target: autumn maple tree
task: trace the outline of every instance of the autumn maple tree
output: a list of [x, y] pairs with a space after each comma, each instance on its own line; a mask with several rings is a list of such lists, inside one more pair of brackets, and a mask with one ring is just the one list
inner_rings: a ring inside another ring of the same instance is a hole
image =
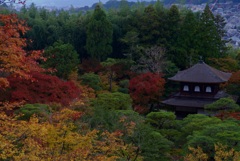
[[43, 54], [39, 51], [36, 51], [28, 52], [24, 50], [24, 47], [26, 47], [26, 39], [22, 37], [22, 36], [30, 29], [26, 26], [25, 21], [21, 20], [14, 14], [8, 15], [4, 15], [0, 14], [0, 21], [2, 25], [0, 27], [0, 82], [0, 86], [3, 87], [7, 87], [9, 83], [6, 79], [6, 76], [11, 75], [12, 75], [28, 79], [31, 79], [31, 75], [28, 73], [31, 71], [43, 71], [43, 70], [38, 64], [36, 60], [43, 59], [45, 59], [40, 55]]
[[232, 74], [232, 75], [229, 81], [228, 82], [226, 89], [229, 94], [236, 96], [238, 96], [238, 101], [237, 99], [238, 104], [240, 101], [240, 97], [239, 99], [240, 93], [240, 70], [237, 71], [233, 73]]
[[81, 64], [79, 68], [80, 68], [80, 71], [87, 73], [93, 72], [91, 73], [97, 73], [103, 68], [99, 61], [96, 59], [91, 58], [89, 59], [83, 59]]
[[150, 106], [154, 104], [154, 103], [158, 103], [160, 100], [160, 96], [162, 96], [164, 91], [164, 86], [165, 82], [164, 78], [161, 77], [161, 75], [153, 73], [147, 72], [149, 73], [144, 73], [137, 76], [131, 79], [129, 83], [129, 92], [135, 106], [138, 110], [145, 108], [146, 110], [145, 112], [149, 110], [152, 110], [147, 106], [151, 105]]
[[69, 103], [80, 96], [80, 90], [73, 82], [69, 81], [63, 81], [57, 77], [55, 76], [48, 75], [37, 72], [31, 72], [32, 78], [36, 81], [27, 80], [23, 78], [15, 77], [14, 76], [8, 77], [8, 80], [10, 84], [10, 96], [9, 100], [12, 102], [16, 101], [20, 101], [24, 100], [28, 103], [53, 103], [53, 102], [62, 104], [63, 105], [69, 105]]
[[45, 61], [46, 59], [42, 57], [42, 51], [27, 51], [23, 49], [27, 46], [27, 40], [22, 36], [30, 29], [26, 26], [25, 21], [19, 19], [14, 13], [10, 15], [0, 15], [0, 21], [2, 24], [0, 28], [0, 86], [3, 88], [10, 87], [10, 101], [25, 101], [29, 103], [43, 103], [56, 102], [66, 106], [71, 101], [79, 96], [79, 90], [73, 83], [61, 81], [59, 78], [44, 74], [41, 73], [47, 70], [41, 68], [38, 62], [41, 60]]

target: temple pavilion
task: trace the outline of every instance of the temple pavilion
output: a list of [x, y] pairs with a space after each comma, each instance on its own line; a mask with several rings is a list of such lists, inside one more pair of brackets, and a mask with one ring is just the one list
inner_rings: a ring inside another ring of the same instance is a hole
[[162, 102], [162, 103], [166, 105], [174, 110], [177, 116], [184, 117], [188, 114], [195, 114], [200, 113], [204, 114], [204, 107], [206, 104], [210, 104], [219, 99], [224, 97], [228, 97], [228, 94], [221, 90], [220, 89], [220, 85], [228, 81], [232, 74], [230, 73], [223, 72], [212, 67], [208, 65], [202, 61], [198, 61], [200, 62], [191, 67], [185, 70], [179, 72], [174, 76], [168, 79], [180, 83], [180, 88], [179, 92], [173, 95], [168, 99]]

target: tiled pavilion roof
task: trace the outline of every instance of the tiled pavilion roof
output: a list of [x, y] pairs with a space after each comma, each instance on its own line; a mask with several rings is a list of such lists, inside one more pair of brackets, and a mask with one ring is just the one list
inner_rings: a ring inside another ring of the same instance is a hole
[[174, 76], [170, 78], [169, 79], [169, 80], [181, 82], [185, 82], [200, 83], [222, 83], [228, 81], [228, 80], [231, 76], [231, 73], [229, 73], [223, 72], [212, 67], [208, 65], [203, 62], [200, 62], [185, 70], [181, 71], [180, 71]]

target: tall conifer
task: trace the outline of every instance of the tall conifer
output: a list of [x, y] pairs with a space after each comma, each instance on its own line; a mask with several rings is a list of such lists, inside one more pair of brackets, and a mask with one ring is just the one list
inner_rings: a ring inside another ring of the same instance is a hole
[[180, 32], [178, 40], [178, 55], [180, 56], [177, 56], [175, 61], [176, 65], [182, 69], [188, 68], [189, 67], [193, 64], [196, 63], [196, 59], [200, 59], [199, 58], [196, 51], [196, 41], [197, 43], [196, 36], [197, 26], [198, 22], [196, 18], [196, 17], [192, 11], [188, 11], [185, 16], [182, 24], [180, 30]]
[[219, 17], [217, 20], [219, 21], [216, 21], [216, 19], [210, 9], [208, 5], [206, 5], [206, 6], [203, 13], [201, 14], [200, 19], [200, 23], [198, 29], [198, 33], [197, 37], [198, 41], [198, 53], [204, 57], [204, 59], [209, 58], [217, 58], [222, 57], [225, 51], [225, 46], [226, 46], [223, 40], [223, 28], [223, 24], [220, 24]]
[[99, 59], [97, 60], [101, 60], [103, 59], [112, 52], [112, 47], [111, 45], [112, 41], [113, 29], [112, 25], [108, 19], [106, 14], [105, 13], [101, 8], [100, 5], [97, 5], [91, 18], [90, 21], [87, 26], [87, 35], [86, 48], [87, 52], [91, 55], [91, 57]]

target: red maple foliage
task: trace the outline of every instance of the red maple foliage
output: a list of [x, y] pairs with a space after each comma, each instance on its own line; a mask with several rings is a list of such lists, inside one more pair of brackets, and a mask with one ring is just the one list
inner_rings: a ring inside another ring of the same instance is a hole
[[[230, 79], [226, 85], [226, 89], [229, 94], [236, 96], [240, 96], [240, 70], [239, 70], [236, 72], [232, 73], [232, 75]], [[238, 98], [237, 102], [240, 103], [240, 98]]]
[[43, 68], [41, 68], [36, 60], [43, 59], [41, 51], [26, 52], [24, 49], [26, 46], [26, 39], [22, 38], [22, 34], [23, 36], [29, 29], [26, 24], [25, 21], [18, 19], [17, 15], [15, 14], [6, 15], [0, 14], [0, 24], [1, 22], [0, 29], [0, 62], [1, 60], [0, 67], [0, 87], [6, 88], [9, 84], [6, 79], [7, 74], [8, 75], [13, 75], [26, 78], [31, 80], [31, 75], [29, 75], [30, 70], [31, 71], [43, 71]]
[[149, 112], [149, 108], [144, 107], [146, 106], [135, 105], [133, 108], [133, 110], [139, 113], [140, 114], [147, 114]]
[[45, 104], [56, 102], [54, 103], [59, 103], [63, 105], [69, 105], [69, 103], [80, 96], [80, 91], [79, 89], [73, 82], [69, 81], [63, 81], [57, 77], [44, 74], [37, 72], [31, 72], [31, 74], [35, 81], [27, 80], [23, 78], [15, 77], [11, 76], [7, 78], [10, 83], [10, 96], [9, 100], [12, 101], [25, 101], [28, 103], [47, 103]]
[[156, 103], [160, 101], [160, 97], [163, 95], [164, 89], [165, 80], [158, 74], [148, 72], [148, 73], [141, 74], [131, 79], [129, 83], [129, 91], [130, 95], [133, 100], [134, 105], [139, 105], [140, 107], [145, 106], [143, 107], [148, 107], [149, 104]]
[[233, 73], [229, 81], [229, 83], [231, 83], [240, 84], [240, 70], [238, 70], [238, 71]]
[[233, 112], [229, 114], [229, 117], [233, 118], [237, 120], [240, 120], [240, 112]]
[[119, 80], [120, 79], [129, 78], [133, 76], [134, 76], [135, 73], [131, 71], [129, 65], [122, 63], [117, 63], [111, 66], [111, 70], [116, 74], [116, 78]]
[[103, 67], [102, 66], [100, 63], [101, 62], [96, 59], [89, 58], [91, 59], [83, 59], [82, 64], [80, 66], [80, 71], [82, 71], [84, 73], [91, 73], [89, 72], [97, 73], [102, 70]]
[[233, 118], [237, 120], [240, 120], [240, 112], [234, 112], [222, 111], [220, 112], [216, 115], [214, 115], [222, 120], [225, 120], [231, 118]]

